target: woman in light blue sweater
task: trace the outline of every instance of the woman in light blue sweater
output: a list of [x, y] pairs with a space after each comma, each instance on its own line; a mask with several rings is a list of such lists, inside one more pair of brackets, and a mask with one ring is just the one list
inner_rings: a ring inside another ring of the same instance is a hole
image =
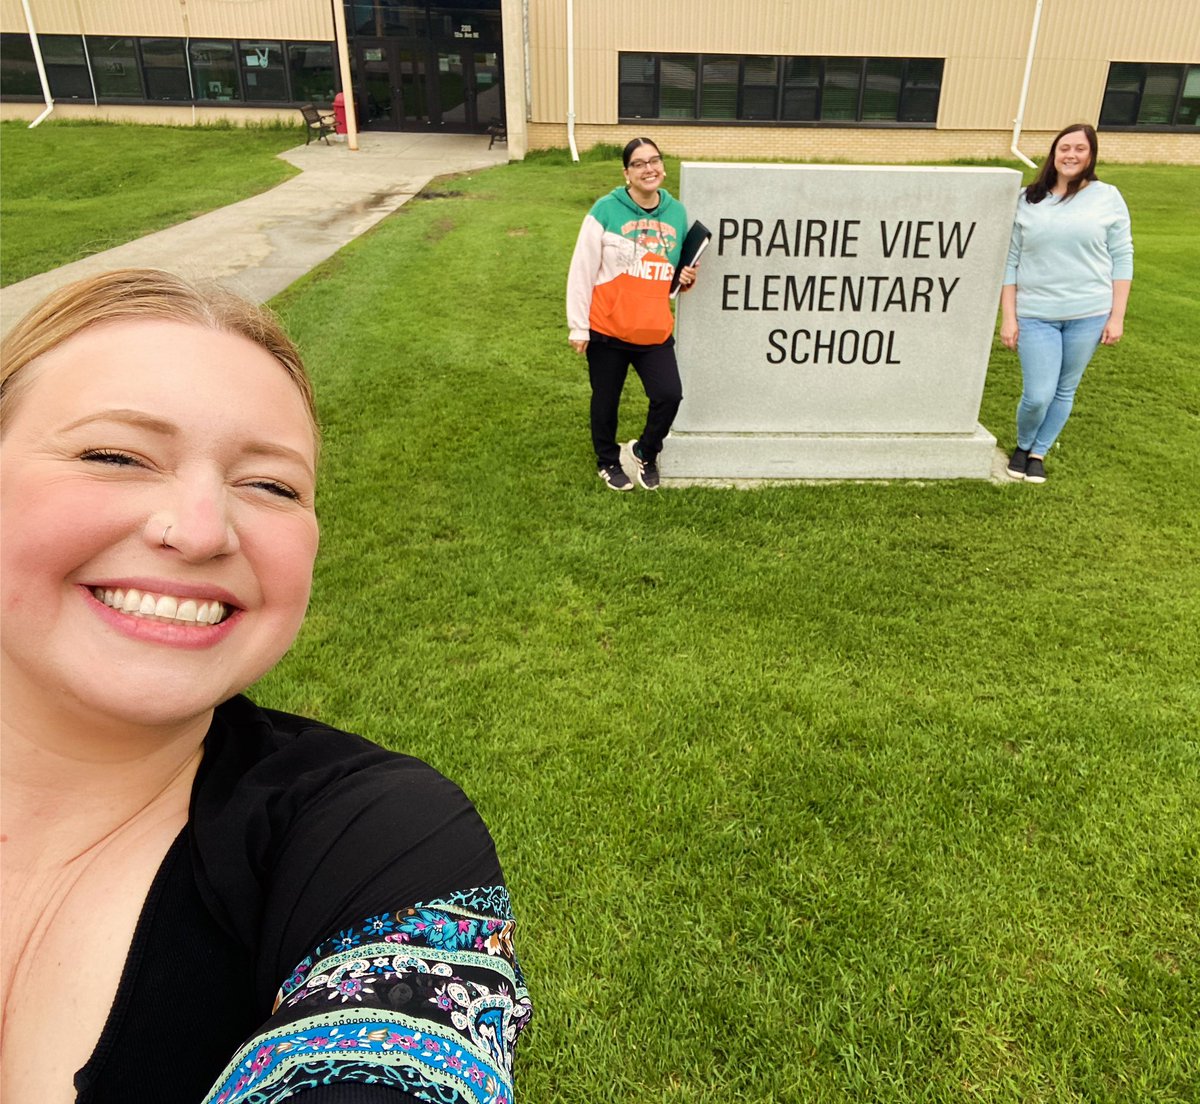
[[1128, 210], [1119, 190], [1096, 179], [1097, 136], [1088, 124], [1073, 124], [1056, 135], [1044, 166], [1018, 202], [1001, 297], [1001, 342], [1019, 353], [1024, 388], [1017, 412], [1017, 444], [1007, 468], [1011, 478], [1039, 484], [1045, 481], [1044, 457], [1067, 421], [1081, 376], [1098, 344], [1115, 345], [1121, 338], [1133, 271], [1133, 248]]

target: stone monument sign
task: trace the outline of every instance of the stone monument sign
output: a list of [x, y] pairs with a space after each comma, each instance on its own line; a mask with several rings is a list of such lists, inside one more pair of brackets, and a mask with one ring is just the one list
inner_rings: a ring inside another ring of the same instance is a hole
[[740, 480], [806, 478], [988, 478], [996, 441], [977, 421], [1021, 174], [1010, 169], [684, 163], [680, 191], [690, 216], [713, 231], [696, 288], [679, 299], [677, 341], [685, 397], [660, 463], [664, 480]]

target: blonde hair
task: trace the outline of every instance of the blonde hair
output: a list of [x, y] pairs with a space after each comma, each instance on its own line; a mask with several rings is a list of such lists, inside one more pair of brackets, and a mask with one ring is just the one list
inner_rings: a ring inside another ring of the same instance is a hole
[[192, 324], [244, 337], [267, 351], [285, 370], [303, 398], [313, 426], [315, 440], [319, 441], [319, 425], [311, 382], [298, 351], [271, 312], [215, 286], [202, 288], [169, 272], [153, 269], [120, 269], [85, 279], [59, 289], [22, 318], [0, 346], [0, 428], [6, 426], [30, 377], [26, 369], [33, 362], [86, 329], [106, 322], [156, 319]]

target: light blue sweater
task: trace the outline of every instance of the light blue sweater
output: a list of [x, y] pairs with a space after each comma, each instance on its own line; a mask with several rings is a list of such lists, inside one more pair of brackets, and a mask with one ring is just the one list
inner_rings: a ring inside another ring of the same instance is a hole
[[1117, 187], [1093, 180], [1066, 203], [1049, 194], [1038, 204], [1027, 203], [1023, 194], [1018, 201], [1003, 284], [1017, 286], [1017, 316], [1049, 321], [1063, 321], [1109, 313], [1112, 307], [1112, 280], [1133, 279], [1133, 248], [1129, 211]]

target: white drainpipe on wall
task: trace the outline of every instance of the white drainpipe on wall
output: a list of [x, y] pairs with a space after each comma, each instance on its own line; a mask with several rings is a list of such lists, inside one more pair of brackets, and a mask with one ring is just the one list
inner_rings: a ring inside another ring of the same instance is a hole
[[524, 90], [525, 100], [524, 105], [526, 122], [532, 121], [532, 83], [530, 62], [529, 0], [523, 0], [522, 26], [523, 34], [524, 66]]
[[21, 0], [29, 32], [34, 57], [40, 80], [46, 106], [42, 113], [28, 125], [30, 130], [36, 127], [54, 110], [54, 103], [50, 92], [39, 41], [29, 6], [28, 0]]
[[568, 142], [573, 162], [579, 162], [579, 156], [575, 139], [575, 93], [574, 70], [573, 0], [566, 0], [567, 73], [567, 90], [568, 100], [567, 123]]
[[1037, 168], [1037, 164], [1023, 154], [1018, 147], [1023, 122], [1032, 67], [1039, 30], [1040, 18], [1044, 0], [1037, 0], [1032, 26], [1023, 81], [1017, 113], [1014, 123], [1012, 143], [1010, 150], [1018, 159], [1031, 168]]

